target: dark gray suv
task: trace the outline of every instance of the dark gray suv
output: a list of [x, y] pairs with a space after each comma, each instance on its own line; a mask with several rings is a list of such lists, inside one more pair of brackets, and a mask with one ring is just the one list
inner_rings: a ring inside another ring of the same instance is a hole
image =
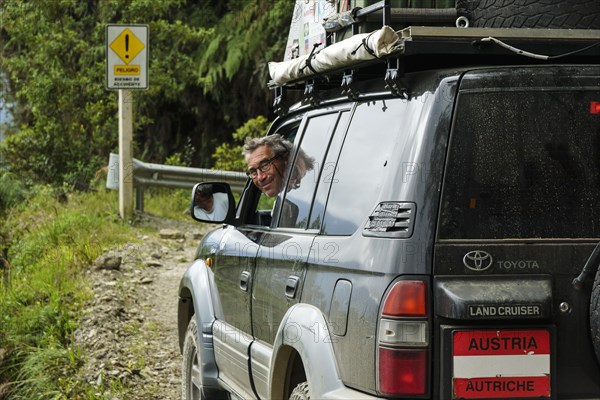
[[[279, 133], [294, 144], [286, 177], [300, 160], [300, 150], [314, 160], [314, 166], [298, 184], [285, 186], [272, 206], [249, 181], [236, 207], [228, 184], [210, 183], [228, 196], [229, 212], [222, 226], [203, 237], [195, 261], [182, 278], [179, 295], [179, 333], [183, 357], [183, 398], [188, 399], [236, 398], [245, 399], [364, 399], [387, 398], [418, 399], [600, 399], [600, 390], [600, 244], [600, 82], [599, 31], [570, 31], [568, 41], [558, 31], [542, 37], [516, 30], [453, 29], [437, 31], [413, 29], [406, 34], [400, 54], [330, 73], [327, 80], [312, 79], [303, 101], [282, 112], [267, 134]], [[515, 47], [575, 54], [556, 60], [532, 59], [478, 38], [496, 38]], [[295, 219], [279, 219], [284, 203], [297, 205]]]

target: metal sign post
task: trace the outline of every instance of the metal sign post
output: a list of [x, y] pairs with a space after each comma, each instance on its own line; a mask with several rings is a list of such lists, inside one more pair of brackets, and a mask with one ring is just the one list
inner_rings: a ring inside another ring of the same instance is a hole
[[132, 90], [143, 90], [148, 88], [148, 25], [106, 25], [107, 79], [107, 90], [118, 90], [119, 144], [119, 211], [122, 219], [129, 220], [133, 213], [133, 168], [132, 135], [133, 129], [132, 102]]

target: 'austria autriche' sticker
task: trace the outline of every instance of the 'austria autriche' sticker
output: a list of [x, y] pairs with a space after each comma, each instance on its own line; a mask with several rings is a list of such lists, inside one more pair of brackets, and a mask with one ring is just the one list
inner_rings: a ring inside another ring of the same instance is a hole
[[550, 368], [550, 336], [548, 330], [478, 330], [476, 331], [457, 331], [453, 333], [453, 398], [468, 398], [472, 399], [487, 398], [523, 398], [532, 397], [539, 398], [550, 397], [551, 393]]

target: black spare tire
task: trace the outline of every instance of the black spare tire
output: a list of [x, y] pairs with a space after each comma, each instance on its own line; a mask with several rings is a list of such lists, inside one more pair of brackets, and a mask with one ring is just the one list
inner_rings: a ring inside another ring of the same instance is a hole
[[590, 322], [591, 336], [595, 351], [597, 360], [600, 364], [600, 269], [597, 271], [592, 289], [590, 305]]
[[600, 29], [600, 0], [515, 0], [511, 1], [503, 0], [458, 0], [456, 5], [458, 13], [467, 17], [471, 27], [510, 28], [557, 28], [580, 29]]

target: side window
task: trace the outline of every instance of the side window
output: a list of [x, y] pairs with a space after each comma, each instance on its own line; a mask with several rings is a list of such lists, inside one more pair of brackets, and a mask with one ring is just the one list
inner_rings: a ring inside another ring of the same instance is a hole
[[358, 105], [352, 118], [334, 174], [328, 178], [332, 180], [330, 193], [325, 212], [322, 233], [326, 235], [351, 235], [367, 217], [375, 206], [381, 189], [382, 175], [390, 168], [387, 163], [393, 163], [391, 156], [395, 138], [401, 131], [403, 114], [406, 107], [406, 102], [399, 99], [367, 101]]
[[317, 189], [310, 216], [309, 229], [320, 229], [323, 221], [325, 207], [330, 188], [332, 184], [336, 183], [334, 176], [336, 170], [338, 169], [337, 164], [337, 160], [351, 114], [350, 111], [343, 111], [340, 116], [324, 162], [322, 166], [322, 170]]
[[440, 223], [440, 239], [561, 238], [600, 237], [600, 209], [598, 205], [600, 198], [600, 125], [598, 116], [590, 113], [590, 105], [598, 98], [597, 91], [563, 91], [550, 89], [533, 91], [476, 92], [461, 94], [457, 107], [445, 179]]
[[339, 113], [327, 114], [308, 118], [302, 140], [296, 152], [292, 165], [288, 169], [288, 179], [283, 203], [280, 209], [279, 227], [284, 227], [305, 229], [309, 227], [308, 224], [315, 191], [319, 183], [324, 159], [333, 132], [339, 117]]

